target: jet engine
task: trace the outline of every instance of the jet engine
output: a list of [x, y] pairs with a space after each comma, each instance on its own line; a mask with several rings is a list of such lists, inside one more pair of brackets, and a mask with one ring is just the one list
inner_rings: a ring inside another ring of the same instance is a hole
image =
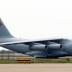
[[31, 50], [45, 50], [45, 45], [40, 43], [33, 43], [30, 47]]
[[54, 49], [52, 50], [56, 49], [60, 49], [61, 48], [61, 44], [60, 44], [53, 42], [48, 42], [48, 44], [44, 45], [46, 44], [36, 43], [32, 43], [34, 44], [30, 45], [30, 49], [33, 50], [43, 50]]
[[46, 44], [46, 48], [49, 49], [54, 49], [52, 50], [56, 49], [60, 49], [61, 48], [61, 44], [60, 44], [53, 42], [49, 42], [47, 46]]

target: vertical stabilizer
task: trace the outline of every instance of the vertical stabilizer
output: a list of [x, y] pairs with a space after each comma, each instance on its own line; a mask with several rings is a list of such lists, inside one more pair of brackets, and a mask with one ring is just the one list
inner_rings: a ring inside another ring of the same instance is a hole
[[0, 38], [8, 38], [13, 37], [9, 32], [5, 26], [1, 19], [0, 20]]

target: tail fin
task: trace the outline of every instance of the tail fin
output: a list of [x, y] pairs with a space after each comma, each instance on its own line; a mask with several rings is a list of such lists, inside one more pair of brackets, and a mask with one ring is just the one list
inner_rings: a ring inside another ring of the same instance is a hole
[[5, 26], [1, 19], [0, 20], [0, 38], [8, 38], [13, 37], [9, 32]]

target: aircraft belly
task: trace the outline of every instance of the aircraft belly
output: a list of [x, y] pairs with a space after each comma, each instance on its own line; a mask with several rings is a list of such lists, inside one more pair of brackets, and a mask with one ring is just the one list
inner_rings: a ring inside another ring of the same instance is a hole
[[28, 52], [25, 54], [37, 57], [57, 57], [62, 56], [60, 57], [67, 55], [67, 53], [63, 51], [50, 51], [52, 52], [44, 51], [32, 51]]

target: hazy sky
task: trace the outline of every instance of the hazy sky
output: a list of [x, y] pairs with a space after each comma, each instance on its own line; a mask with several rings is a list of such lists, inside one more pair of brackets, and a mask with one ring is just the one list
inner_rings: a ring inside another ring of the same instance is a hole
[[72, 39], [72, 0], [0, 0], [0, 16], [8, 29], [10, 30], [11, 34], [18, 38], [34, 39], [42, 39], [57, 38], [67, 38]]

